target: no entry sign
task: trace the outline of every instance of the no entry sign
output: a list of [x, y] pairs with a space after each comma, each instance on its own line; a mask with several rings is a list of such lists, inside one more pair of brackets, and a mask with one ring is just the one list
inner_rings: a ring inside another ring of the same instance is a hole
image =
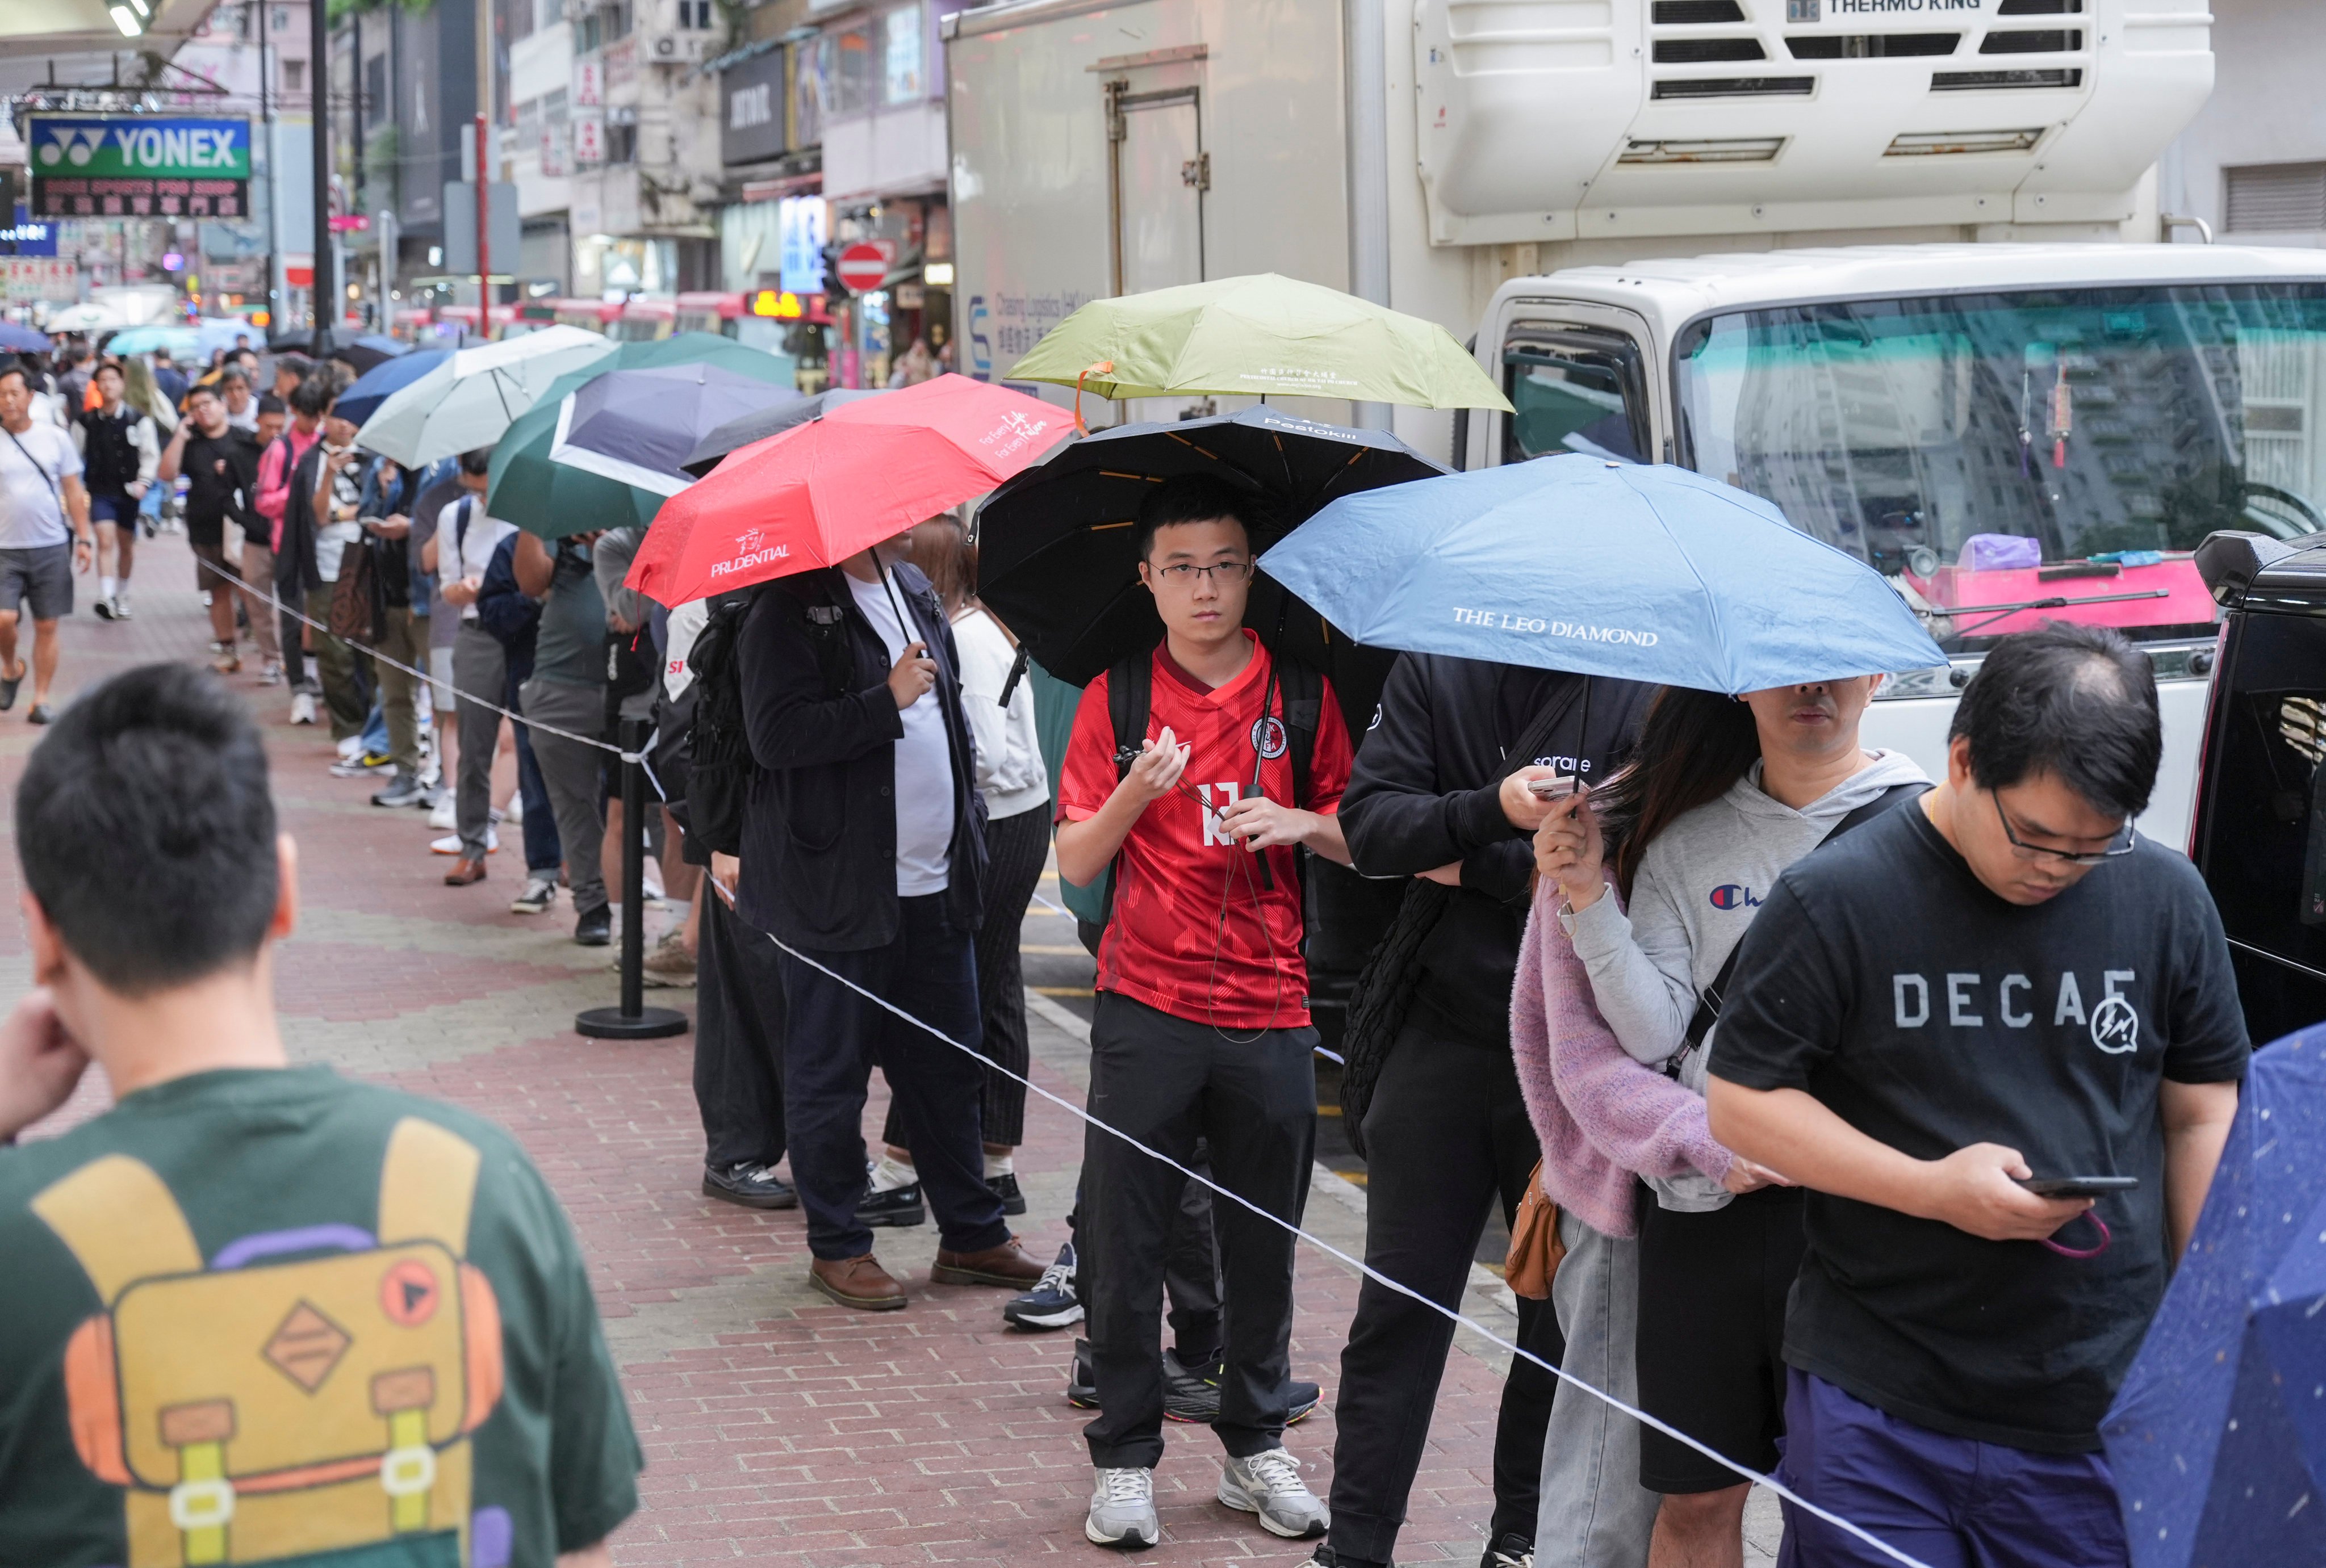
[[846, 247], [838, 261], [838, 273], [841, 282], [853, 292], [861, 293], [878, 289], [887, 275], [889, 265], [888, 255], [879, 246], [870, 243], [859, 243]]

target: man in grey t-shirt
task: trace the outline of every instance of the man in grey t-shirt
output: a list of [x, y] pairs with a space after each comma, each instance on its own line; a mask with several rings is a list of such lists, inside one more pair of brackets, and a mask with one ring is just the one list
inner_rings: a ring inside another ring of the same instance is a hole
[[80, 455], [62, 427], [33, 419], [33, 387], [22, 363], [10, 360], [0, 366], [0, 712], [13, 708], [28, 666], [18, 658], [17, 630], [21, 607], [29, 601], [35, 631], [31, 669], [34, 688], [29, 721], [44, 725], [53, 717], [47, 698], [60, 662], [57, 620], [72, 610], [74, 569], [85, 573], [94, 565], [95, 543]]
[[519, 687], [520, 705], [530, 723], [533, 747], [556, 819], [577, 919], [574, 941], [583, 946], [604, 946], [610, 942], [611, 914], [601, 866], [605, 821], [600, 803], [600, 784], [605, 753], [588, 742], [607, 734], [606, 608], [592, 570], [591, 545], [600, 535], [594, 530], [549, 543], [528, 532], [518, 534], [512, 565], [520, 590], [543, 601], [533, 674]]

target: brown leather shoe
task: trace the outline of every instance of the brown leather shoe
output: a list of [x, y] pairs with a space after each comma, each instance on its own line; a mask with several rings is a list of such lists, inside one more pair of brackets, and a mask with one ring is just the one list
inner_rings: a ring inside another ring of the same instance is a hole
[[451, 886], [464, 886], [484, 880], [487, 876], [486, 863], [482, 858], [472, 858], [464, 857], [456, 861], [455, 866], [443, 877], [444, 885]]
[[975, 1252], [963, 1253], [939, 1249], [930, 1276], [933, 1283], [953, 1285], [982, 1285], [1024, 1289], [1039, 1282], [1047, 1265], [1028, 1253], [1014, 1235], [1002, 1245]]
[[855, 1257], [842, 1260], [812, 1259], [808, 1280], [812, 1287], [842, 1306], [867, 1311], [901, 1310], [908, 1304], [903, 1287], [884, 1269], [871, 1253]]

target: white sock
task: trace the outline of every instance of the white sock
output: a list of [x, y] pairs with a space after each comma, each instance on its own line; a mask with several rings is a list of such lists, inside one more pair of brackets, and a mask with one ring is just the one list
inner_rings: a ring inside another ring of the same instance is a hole
[[901, 1163], [884, 1153], [874, 1165], [870, 1184], [874, 1192], [889, 1192], [917, 1183], [917, 1171], [911, 1165]]
[[118, 580], [112, 576], [101, 576], [101, 598], [109, 601], [115, 597], [118, 587]]
[[1014, 1154], [1005, 1154], [998, 1155], [988, 1153], [983, 1155], [985, 1179], [990, 1182], [1005, 1175], [1014, 1174]]

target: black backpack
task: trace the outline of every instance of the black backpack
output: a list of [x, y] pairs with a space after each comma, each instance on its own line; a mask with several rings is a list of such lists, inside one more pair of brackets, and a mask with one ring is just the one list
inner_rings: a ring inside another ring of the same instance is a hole
[[[1313, 756], [1322, 710], [1325, 681], [1319, 673], [1290, 654], [1274, 654], [1268, 688], [1263, 693], [1263, 716], [1280, 715], [1287, 732], [1287, 754], [1293, 777], [1293, 804], [1303, 807], [1311, 797]], [[1152, 710], [1153, 650], [1149, 650], [1121, 661], [1108, 672], [1108, 704], [1113, 736], [1118, 783], [1139, 759]], [[1101, 914], [1097, 923], [1077, 919], [1077, 939], [1095, 957], [1102, 932], [1111, 919], [1116, 877], [1121, 860], [1120, 851], [1097, 888]], [[1264, 879], [1270, 877], [1264, 858], [1260, 866]]]
[[706, 623], [688, 654], [693, 710], [688, 741], [690, 758], [685, 791], [689, 835], [703, 853], [741, 854], [743, 818], [751, 788], [763, 771], [751, 752], [745, 719], [738, 647], [744, 621], [763, 591], [784, 591], [798, 601], [811, 637], [816, 645], [828, 695], [839, 695], [851, 689], [851, 655], [844, 632], [844, 611], [825, 594], [816, 595], [800, 579], [783, 579], [768, 587], [740, 590], [713, 601]]

